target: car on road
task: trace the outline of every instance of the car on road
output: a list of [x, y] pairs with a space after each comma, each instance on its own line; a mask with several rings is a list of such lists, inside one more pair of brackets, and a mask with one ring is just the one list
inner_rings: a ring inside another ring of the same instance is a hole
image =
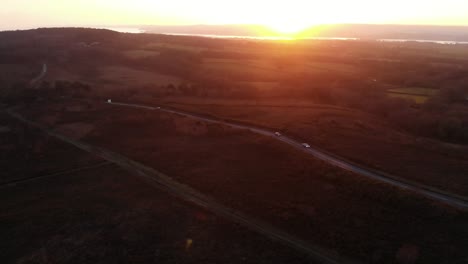
[[157, 109], [161, 109], [161, 107], [157, 107]]
[[310, 148], [310, 145], [307, 143], [302, 143], [302, 146], [306, 148]]
[[113, 100], [109, 99], [108, 98], [107, 103], [112, 103], [112, 101]]
[[275, 135], [279, 137], [280, 135], [281, 137], [281, 133], [279, 132], [275, 132]]

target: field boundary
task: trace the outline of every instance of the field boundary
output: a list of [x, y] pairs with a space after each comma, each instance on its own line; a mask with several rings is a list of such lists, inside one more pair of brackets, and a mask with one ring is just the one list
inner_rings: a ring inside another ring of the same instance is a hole
[[0, 189], [8, 187], [13, 187], [17, 185], [18, 184], [39, 180], [46, 178], [49, 178], [64, 175], [71, 174], [88, 170], [90, 170], [102, 167], [111, 164], [111, 162], [107, 161], [103, 162], [101, 162], [97, 164], [79, 167], [79, 168], [70, 169], [50, 174], [44, 175], [35, 176], [24, 178], [2, 183], [0, 185]]
[[401, 92], [387, 91], [387, 93], [392, 94], [398, 94], [405, 95], [418, 96], [429, 97], [430, 95], [425, 94], [409, 93], [405, 92]]

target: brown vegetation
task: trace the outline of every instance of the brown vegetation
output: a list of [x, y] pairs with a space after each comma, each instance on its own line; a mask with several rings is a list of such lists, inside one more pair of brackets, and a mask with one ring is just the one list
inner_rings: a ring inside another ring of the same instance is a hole
[[167, 104], [180, 109], [244, 123], [247, 123], [276, 130], [299, 139], [356, 162], [418, 182], [455, 192], [462, 195], [468, 195], [468, 180], [465, 176], [468, 172], [467, 147], [444, 143], [437, 141], [415, 137], [400, 130], [393, 128], [391, 124], [361, 111], [324, 105], [292, 106], [264, 106], [246, 105], [228, 106], [220, 104], [208, 104], [178, 104], [174, 102]]
[[[152, 111], [105, 106], [86, 113], [61, 113], [60, 123], [65, 123], [78, 117], [95, 125], [97, 129], [87, 137], [86, 141], [124, 154], [145, 164], [155, 167], [176, 179], [216, 198], [228, 205], [259, 217], [315, 243], [335, 250], [342, 254], [370, 262], [381, 263], [390, 263], [397, 258], [399, 249], [408, 244], [417, 246], [418, 260], [425, 263], [437, 263], [447, 258], [462, 259], [465, 235], [459, 228], [466, 215], [428, 201], [329, 166], [273, 140], [241, 131]], [[437, 233], [438, 240], [431, 239], [430, 233]], [[437, 218], [437, 223], [429, 220]], [[120, 135], [125, 135], [124, 141]], [[51, 110], [43, 109], [46, 113]]]
[[40, 177], [53, 174], [72, 169], [91, 165], [96, 163], [97, 159], [91, 156], [84, 156], [72, 147], [66, 145], [52, 140], [38, 131], [29, 129], [23, 125], [13, 121], [3, 113], [0, 114], [0, 126], [4, 126], [9, 128], [8, 132], [1, 133], [0, 142], [1, 153], [0, 160], [0, 167], [2, 168], [0, 174], [0, 184], [3, 184], [33, 177]]
[[[165, 114], [102, 106], [105, 99], [156, 104], [163, 103], [192, 111], [276, 129], [352, 160], [410, 179], [464, 195], [468, 194], [467, 169], [468, 118], [467, 89], [468, 58], [463, 57], [468, 47], [410, 43], [381, 43], [369, 41], [270, 41], [236, 40], [144, 34], [122, 34], [105, 30], [73, 29], [41, 29], [37, 30], [0, 33], [0, 104], [7, 106], [21, 106], [27, 116], [70, 135], [119, 152], [164, 172], [179, 180], [215, 197], [228, 205], [259, 217], [315, 243], [370, 263], [392, 263], [417, 256], [419, 263], [453, 263], [466, 261], [466, 214], [329, 166], [270, 139], [216, 125], [211, 125]], [[218, 232], [216, 221], [189, 227], [208, 241], [212, 239], [223, 240], [220, 248], [209, 242], [197, 254], [179, 257], [179, 216], [187, 215], [178, 211], [167, 217], [167, 204], [174, 204], [173, 199], [161, 197], [147, 187], [115, 170], [106, 168], [82, 177], [45, 181], [37, 185], [19, 186], [2, 193], [2, 218], [9, 222], [4, 232], [17, 240], [1, 242], [7, 253], [2, 259], [27, 261], [57, 257], [57, 262], [68, 261], [67, 256], [76, 256], [79, 261], [101, 258], [146, 263], [157, 258], [175, 262], [201, 261], [238, 263], [241, 254], [253, 255], [249, 248], [263, 252], [249, 261], [290, 262], [289, 253], [276, 252], [276, 247], [263, 251], [258, 247], [269, 243], [224, 225]], [[0, 117], [3, 182], [46, 175], [91, 162], [73, 150]], [[388, 89], [423, 87], [434, 91], [424, 104], [387, 96]], [[35, 90], [28, 87], [28, 81], [37, 75], [43, 62], [48, 64], [49, 74]], [[167, 250], [167, 255], [141, 250], [149, 245]], [[235, 247], [229, 247], [220, 236], [233, 233]], [[159, 226], [171, 225], [171, 234], [166, 240]], [[214, 234], [203, 235], [213, 225]], [[46, 196], [45, 187], [50, 188], [51, 197]], [[229, 253], [210, 255], [217, 250]], [[133, 215], [129, 221], [123, 210]]]
[[[114, 263], [118, 262], [135, 263], [280, 263], [311, 263], [311, 259], [297, 251], [291, 250], [268, 239], [218, 217], [202, 209], [192, 206], [162, 192], [142, 181], [138, 177], [110, 164], [72, 172], [68, 170], [85, 166], [91, 162], [103, 162], [86, 153], [50, 138], [46, 139], [47, 144], [43, 144], [45, 138], [39, 131], [28, 129], [19, 124], [1, 115], [1, 124], [12, 127], [9, 137], [18, 149], [6, 149], [4, 141], [0, 142], [2, 149], [2, 176], [0, 184], [0, 220], [1, 246], [0, 257], [3, 263]], [[39, 158], [36, 149], [24, 149], [22, 144], [17, 143], [14, 138], [20, 138], [35, 145], [42, 145]], [[3, 175], [8, 175], [8, 180], [23, 180], [7, 185], [4, 181]], [[31, 155], [31, 159], [25, 161], [18, 156], [18, 152], [24, 155]], [[45, 167], [50, 168], [46, 173], [59, 172], [54, 174], [45, 175]]]

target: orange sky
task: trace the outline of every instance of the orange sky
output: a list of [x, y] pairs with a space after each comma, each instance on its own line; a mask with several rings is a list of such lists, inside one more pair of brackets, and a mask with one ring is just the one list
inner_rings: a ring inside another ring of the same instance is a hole
[[468, 25], [468, 0], [447, 0], [441, 1], [419, 0], [335, 0], [307, 1], [303, 0], [273, 1], [238, 0], [234, 1], [210, 0], [172, 0], [168, 1], [148, 0], [78, 0], [74, 1], [66, 0], [6, 0], [0, 10], [0, 29], [9, 29], [52, 26], [82, 26], [113, 25], [212, 24], [261, 24], [273, 27], [279, 31], [292, 32], [317, 24], [332, 23], [377, 23], [410, 24], [457, 25]]

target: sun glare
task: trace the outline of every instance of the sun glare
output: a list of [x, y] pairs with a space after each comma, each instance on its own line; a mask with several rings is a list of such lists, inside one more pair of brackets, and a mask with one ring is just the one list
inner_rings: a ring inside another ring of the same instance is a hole
[[273, 23], [269, 25], [268, 25], [271, 29], [280, 34], [287, 35], [293, 35], [298, 33], [306, 29], [311, 26], [303, 23], [287, 22], [283, 22], [285, 23]]
[[324, 22], [320, 20], [322, 17], [316, 14], [311, 15], [310, 8], [307, 8], [308, 5], [303, 5], [301, 9], [299, 5], [289, 5], [283, 2], [274, 5], [270, 5], [268, 11], [262, 14], [261, 20], [263, 21], [258, 21], [265, 25], [278, 34], [289, 37], [293, 37], [303, 31], [315, 25]]

